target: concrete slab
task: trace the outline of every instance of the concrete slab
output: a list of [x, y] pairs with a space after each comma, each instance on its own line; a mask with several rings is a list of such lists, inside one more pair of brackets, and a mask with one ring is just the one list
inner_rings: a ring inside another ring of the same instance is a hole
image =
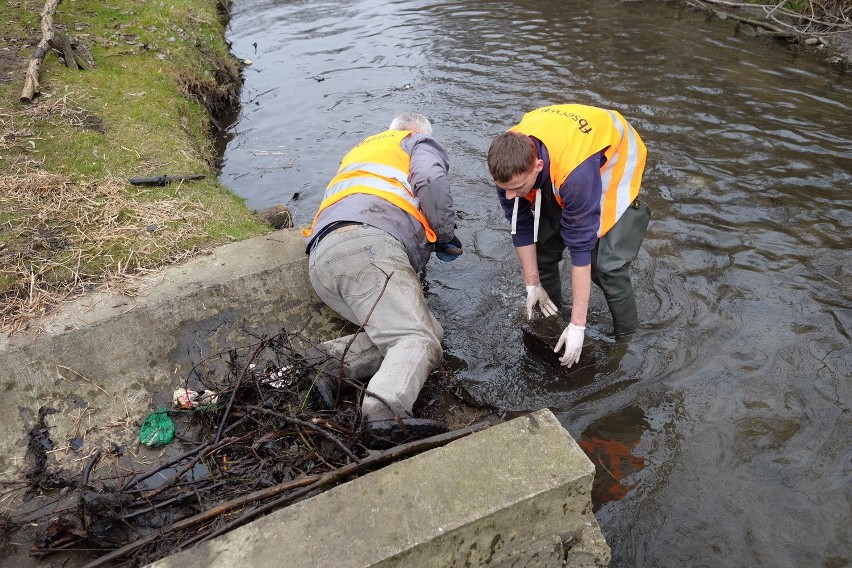
[[569, 368], [562, 366], [558, 359], [564, 353], [553, 351], [563, 331], [570, 322], [570, 312], [557, 314], [549, 317], [538, 317], [526, 323], [522, 328], [522, 335], [524, 346], [531, 355], [539, 359], [555, 371], [564, 375], [574, 374], [578, 369], [595, 365], [596, 359], [592, 343], [587, 337], [579, 362]]
[[610, 553], [591, 511], [590, 498], [594, 467], [576, 443], [547, 409], [513, 420], [385, 468], [274, 513], [213, 540], [150, 565], [154, 568], [257, 566], [285, 565], [290, 568], [437, 567], [492, 566], [532, 567], [563, 566], [574, 548], [586, 555], [570, 564], [576, 567], [607, 566]]
[[[254, 344], [261, 333], [275, 335], [284, 325], [291, 329], [303, 329], [307, 316], [312, 316], [311, 330], [324, 339], [338, 334], [343, 323], [315, 295], [308, 279], [302, 237], [296, 229], [285, 229], [268, 235], [234, 243], [144, 278], [128, 294], [108, 293], [93, 294], [63, 305], [58, 313], [33, 323], [26, 332], [0, 339], [0, 448], [0, 472], [15, 478], [23, 468], [29, 430], [36, 424], [38, 408], [44, 404], [60, 411], [47, 417], [51, 438], [59, 449], [77, 435], [86, 441], [79, 453], [55, 452], [51, 457], [73, 463], [96, 447], [107, 447], [111, 441], [124, 448], [136, 438], [138, 422], [154, 407], [170, 401], [154, 399], [184, 384], [193, 365], [204, 358], [232, 348]], [[216, 357], [208, 362], [213, 367], [221, 361]]]

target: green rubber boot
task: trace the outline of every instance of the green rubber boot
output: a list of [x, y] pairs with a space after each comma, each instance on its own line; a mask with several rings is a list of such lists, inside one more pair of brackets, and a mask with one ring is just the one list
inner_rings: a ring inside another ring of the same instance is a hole
[[630, 295], [624, 299], [616, 303], [608, 303], [613, 320], [614, 335], [617, 337], [627, 335], [634, 332], [638, 327], [638, 313], [634, 293], [631, 291]]

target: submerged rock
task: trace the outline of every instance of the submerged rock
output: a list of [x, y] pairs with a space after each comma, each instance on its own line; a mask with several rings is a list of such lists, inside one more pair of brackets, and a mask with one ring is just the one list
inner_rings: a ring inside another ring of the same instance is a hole
[[258, 211], [255, 213], [261, 220], [267, 223], [276, 229], [280, 229], [289, 228], [293, 226], [291, 213], [287, 207], [279, 204], [269, 208]]
[[564, 320], [558, 314], [553, 316], [534, 319], [522, 328], [523, 342], [525, 347], [529, 353], [560, 372], [568, 374], [591, 365], [595, 365], [595, 357], [587, 338], [579, 361], [570, 367], [563, 366], [559, 361], [561, 354], [553, 351], [556, 346], [562, 333], [569, 322]]

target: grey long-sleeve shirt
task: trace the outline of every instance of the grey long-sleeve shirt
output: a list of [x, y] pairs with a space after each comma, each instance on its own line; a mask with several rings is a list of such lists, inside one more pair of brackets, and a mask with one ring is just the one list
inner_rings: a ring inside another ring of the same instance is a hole
[[[450, 190], [448, 153], [432, 136], [414, 133], [402, 141], [401, 146], [411, 157], [409, 180], [413, 193], [420, 201], [422, 211], [435, 232], [439, 243], [449, 242], [454, 236], [456, 214]], [[432, 249], [426, 238], [423, 226], [409, 214], [381, 198], [366, 194], [353, 194], [328, 207], [321, 212], [311, 236], [306, 241], [306, 252], [310, 252], [313, 241], [326, 225], [339, 221], [356, 221], [381, 229], [392, 235], [403, 244], [413, 268], [417, 271], [422, 270], [428, 262]]]

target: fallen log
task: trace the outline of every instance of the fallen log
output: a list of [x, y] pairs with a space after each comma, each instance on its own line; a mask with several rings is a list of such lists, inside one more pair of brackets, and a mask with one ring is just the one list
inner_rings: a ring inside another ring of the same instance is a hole
[[53, 18], [61, 0], [46, 0], [45, 4], [41, 13], [41, 23], [42, 37], [35, 49], [25, 74], [25, 80], [24, 85], [20, 99], [23, 102], [31, 102], [34, 97], [40, 90], [38, 79], [39, 70], [43, 60], [50, 47], [54, 35], [53, 22]]
[[70, 41], [65, 33], [60, 30], [55, 30], [54, 35], [55, 41], [51, 42], [57, 50], [62, 52], [66, 67], [75, 69], [79, 69], [74, 57], [73, 50]]

